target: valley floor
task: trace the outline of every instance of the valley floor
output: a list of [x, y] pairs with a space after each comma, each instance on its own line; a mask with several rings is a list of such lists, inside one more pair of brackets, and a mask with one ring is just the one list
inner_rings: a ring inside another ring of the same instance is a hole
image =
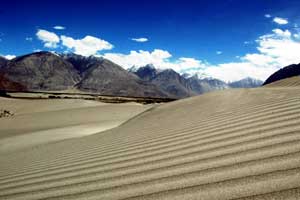
[[[99, 133], [77, 138], [69, 139], [18, 150], [2, 153], [0, 157], [0, 199], [32, 199], [147, 199], [205, 199], [209, 200], [218, 199], [300, 199], [300, 78], [255, 89], [239, 89], [214, 92], [161, 105], [144, 112], [147, 108], [141, 106], [135, 109], [133, 116], [130, 120], [112, 129]], [[52, 120], [57, 120], [48, 126], [56, 127], [61, 121], [60, 116], [72, 116], [68, 110], [81, 110], [83, 118], [87, 118], [87, 123], [96, 123], [95, 118], [115, 108], [108, 106], [106, 111], [101, 110], [104, 105], [98, 105], [99, 112], [93, 110], [97, 107], [85, 105], [79, 108], [51, 111], [45, 116], [40, 112], [35, 111], [37, 106], [32, 106], [32, 112], [29, 116], [41, 114], [34, 119], [38, 121], [53, 114]], [[23, 128], [3, 132], [3, 125], [9, 124], [7, 117], [7, 122], [0, 125], [2, 134], [0, 141], [7, 139], [12, 135], [18, 136], [21, 130], [29, 129], [28, 124]], [[5, 106], [20, 116], [20, 122], [27, 111], [31, 113], [30, 105], [27, 109]], [[70, 119], [69, 124], [74, 123]]]

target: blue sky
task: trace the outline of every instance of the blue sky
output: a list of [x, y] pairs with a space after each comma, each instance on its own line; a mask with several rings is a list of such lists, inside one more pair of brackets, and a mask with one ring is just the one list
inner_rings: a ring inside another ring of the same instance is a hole
[[[228, 81], [250, 76], [261, 79], [286, 64], [297, 62], [297, 55], [291, 58], [287, 56], [283, 57], [282, 52], [276, 54], [259, 50], [259, 47], [270, 49], [263, 45], [263, 40], [267, 40], [272, 49], [282, 47], [270, 42], [276, 39], [285, 42], [289, 41], [291, 51], [297, 49], [298, 41], [296, 36], [299, 31], [297, 26], [300, 22], [300, 1], [296, 0], [198, 0], [163, 0], [126, 0], [95, 1], [87, 0], [83, 1], [51, 0], [38, 1], [31, 0], [23, 1], [7, 0], [2, 3], [0, 10], [0, 55], [20, 55], [40, 50], [63, 52], [69, 51], [85, 55], [100, 55], [108, 58], [127, 68], [132, 65], [142, 65], [148, 62], [152, 62], [162, 68], [172, 68], [181, 73], [185, 72], [203, 74], [207, 74]], [[264, 60], [266, 63], [256, 63], [252, 59]], [[227, 68], [236, 68], [236, 75], [232, 75], [232, 69]], [[63, 29], [55, 29], [54, 26], [62, 26]], [[229, 63], [238, 67], [227, 67]], [[262, 37], [269, 35], [269, 38], [262, 39]], [[265, 70], [267, 64], [271, 66]], [[258, 68], [262, 72], [256, 73]]]

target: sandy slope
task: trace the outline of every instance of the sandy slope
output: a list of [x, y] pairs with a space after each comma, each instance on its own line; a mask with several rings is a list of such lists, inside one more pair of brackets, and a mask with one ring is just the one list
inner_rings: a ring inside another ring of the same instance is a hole
[[0, 98], [0, 108], [9, 110], [14, 113], [14, 117], [2, 118], [0, 120], [0, 153], [12, 151], [46, 143], [52, 142], [75, 137], [79, 137], [103, 131], [117, 126], [126, 121], [130, 118], [151, 107], [133, 103], [121, 104], [107, 104], [94, 101], [74, 100], [61, 100], [57, 99], [53, 100], [24, 100]]
[[282, 87], [279, 83], [276, 87], [266, 87], [255, 89], [243, 89], [215, 92], [183, 100], [165, 104], [135, 117], [119, 127], [97, 134], [41, 146], [37, 148], [4, 154], [0, 159], [0, 199], [144, 199], [285, 199], [300, 199], [300, 87]]

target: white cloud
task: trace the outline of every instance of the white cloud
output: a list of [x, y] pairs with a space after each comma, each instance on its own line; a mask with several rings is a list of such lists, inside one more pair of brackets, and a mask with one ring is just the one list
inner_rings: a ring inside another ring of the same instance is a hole
[[54, 26], [53, 28], [57, 30], [62, 30], [67, 29], [65, 27], [61, 26]]
[[205, 74], [212, 77], [220, 79], [227, 82], [239, 80], [247, 77], [251, 77], [264, 80], [277, 70], [283, 67], [291, 64], [300, 62], [300, 57], [298, 52], [300, 52], [300, 42], [295, 37], [294, 33], [288, 30], [275, 29], [269, 34], [263, 35], [256, 40], [258, 53], [252, 53], [237, 57], [241, 60], [238, 62], [224, 63], [216, 65], [213, 65], [194, 58], [181, 57], [177, 59], [172, 59], [172, 55], [167, 51], [159, 49], [156, 49], [152, 51], [145, 51], [141, 50], [137, 51], [132, 51], [128, 54], [108, 53], [104, 54], [104, 57], [111, 60], [124, 67], [127, 68], [134, 66], [143, 66], [148, 64], [152, 64], [161, 69], [171, 68], [180, 73], [192, 73]]
[[104, 54], [104, 57], [113, 61], [122, 66], [126, 68], [129, 68], [135, 65], [136, 66], [143, 66], [148, 64], [152, 64], [156, 66], [165, 67], [167, 67], [168, 63], [168, 59], [172, 56], [168, 51], [160, 50], [161, 49], [156, 49], [151, 52], [142, 50], [136, 51], [132, 51], [128, 54], [112, 53], [108, 53]]
[[16, 56], [14, 55], [5, 55], [4, 57], [9, 60], [16, 58]]
[[292, 38], [291, 35], [292, 35], [290, 31], [286, 30], [287, 31], [274, 31], [274, 33], [269, 35], [261, 36], [258, 41], [259, 41], [259, 45], [258, 50], [259, 50], [261, 54], [267, 55], [273, 58], [274, 63], [275, 63], [280, 66], [285, 66], [294, 63], [298, 63], [300, 60], [299, 54], [300, 50], [300, 43]]
[[288, 20], [283, 18], [277, 17], [276, 17], [272, 20], [276, 23], [282, 25], [288, 24]]
[[270, 18], [273, 17], [269, 14], [268, 14], [263, 15], [267, 18]]
[[268, 64], [273, 62], [273, 60], [267, 56], [258, 54], [248, 54], [240, 59], [242, 59], [242, 62], [230, 63], [226, 63], [217, 65], [213, 65], [194, 58], [181, 57], [171, 61], [172, 55], [167, 51], [156, 49], [151, 52], [142, 50], [138, 51], [132, 51], [128, 54], [106, 53], [104, 57], [111, 60], [116, 63], [126, 68], [129, 68], [133, 66], [138, 66], [136, 67], [144, 66], [148, 64], [152, 64], [156, 67], [160, 69], [165, 69], [170, 68], [180, 73], [201, 74], [205, 74], [212, 77], [220, 79], [227, 82], [232, 81], [239, 80], [250, 76], [251, 77], [259, 79], [264, 80], [272, 73], [278, 69], [277, 67], [272, 65], [268, 67]]
[[131, 40], [142, 43], [143, 42], [147, 42], [148, 40], [148, 38], [131, 38]]
[[253, 65], [252, 63], [248, 62], [237, 62], [235, 63], [228, 63], [222, 64], [215, 66], [210, 66], [208, 67], [204, 70], [206, 74], [212, 77], [220, 79], [226, 82], [230, 82], [242, 79], [247, 77], [251, 77], [256, 78], [262, 80], [264, 80], [275, 71], [278, 69], [274, 67], [264, 67]]
[[43, 42], [45, 47], [50, 48], [56, 48], [58, 43], [59, 43], [60, 39], [59, 38], [55, 33], [40, 29], [39, 29], [37, 33], [36, 34], [37, 38]]
[[30, 42], [34, 39], [31, 37], [26, 37], [25, 39], [26, 41], [30, 41]]
[[61, 36], [62, 44], [63, 45], [70, 49], [73, 49], [76, 54], [87, 56], [96, 54], [98, 51], [105, 50], [109, 50], [113, 48], [113, 45], [106, 41], [92, 36], [85, 36], [84, 38], [80, 39], [73, 39], [72, 37], [68, 37], [63, 35]]
[[224, 52], [220, 51], [216, 51], [217, 56], [218, 55], [220, 55]]
[[129, 54], [109, 53], [104, 54], [104, 57], [126, 68], [131, 68], [129, 67], [135, 66], [139, 67], [144, 66], [148, 64], [152, 64], [156, 67], [160, 69], [168, 69], [170, 68], [180, 73], [189, 72], [195, 72], [200, 70], [205, 65], [199, 60], [192, 58], [185, 57], [181, 57], [178, 59], [171, 61], [172, 55], [167, 51], [159, 49], [155, 49], [152, 51], [145, 51], [141, 50], [137, 51], [132, 51], [131, 50]]
[[[278, 29], [273, 29], [275, 30], [271, 30], [276, 34], [276, 36], [289, 38], [291, 36], [291, 32], [288, 30], [282, 31], [284, 30]], [[267, 35], [268, 38], [270, 35]]]
[[300, 53], [300, 43], [292, 38], [292, 33], [288, 30], [274, 29], [271, 34], [264, 35], [258, 38], [257, 42], [259, 47], [257, 47], [258, 53], [251, 54], [247, 54], [240, 58], [241, 62], [230, 63], [226, 63], [215, 66], [208, 66], [205, 70], [206, 74], [219, 79], [226, 81], [233, 81], [241, 79], [249, 76], [257, 79], [264, 80], [273, 73], [279, 69], [283, 67], [291, 64], [300, 62], [299, 51]]

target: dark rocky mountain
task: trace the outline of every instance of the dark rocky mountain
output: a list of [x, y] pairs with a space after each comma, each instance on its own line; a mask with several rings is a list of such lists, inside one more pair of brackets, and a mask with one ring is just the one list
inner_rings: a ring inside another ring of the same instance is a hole
[[135, 70], [134, 73], [139, 76], [142, 80], [148, 81], [156, 85], [161, 88], [173, 98], [182, 98], [196, 95], [215, 90], [219, 90], [228, 88], [228, 85], [224, 82], [217, 79], [207, 79], [209, 78], [199, 79], [197, 75], [190, 77], [187, 75], [181, 75], [171, 69], [168, 69], [160, 71], [156, 69], [151, 65], [147, 65]]
[[1, 56], [0, 57], [0, 68], [5, 66], [8, 61], [7, 59]]
[[[19, 91], [25, 91], [26, 89], [26, 87], [20, 84], [15, 82], [8, 79], [1, 73], [0, 74], [0, 91], [2, 90]], [[0, 72], [2, 67], [3, 68], [4, 68], [6, 64], [10, 61], [5, 58], [0, 56]], [[6, 93], [4, 93], [0, 92], [2, 96]]]
[[167, 69], [160, 72], [158, 72], [155, 78], [151, 79], [151, 82], [159, 87], [164, 91], [168, 93], [171, 97], [176, 98], [183, 98], [196, 95], [193, 91], [189, 88], [187, 80], [178, 74], [178, 73], [171, 69]]
[[134, 73], [143, 80], [147, 81], [151, 81], [153, 79], [157, 76], [157, 71], [153, 65], [149, 64], [150, 65], [147, 65], [143, 67], [137, 68], [139, 69], [131, 68], [130, 67], [129, 71]]
[[151, 83], [155, 85], [160, 88], [171, 97], [174, 98], [182, 98], [191, 96], [196, 95], [188, 86], [187, 80], [179, 74], [173, 70], [172, 69], [168, 69], [160, 71], [159, 71], [152, 65], [148, 65], [139, 68], [133, 72], [143, 80]]
[[199, 79], [197, 75], [187, 78], [187, 79], [189, 86], [193, 92], [194, 91], [197, 94], [202, 94], [208, 92], [217, 90], [221, 90], [229, 88], [229, 86], [224, 82], [220, 80], [211, 78], [207, 78]]
[[67, 54], [60, 54], [61, 57], [65, 60], [71, 63], [80, 74], [81, 74], [85, 71], [91, 66], [99, 62], [102, 62], [103, 58], [99, 57], [91, 56], [87, 57], [79, 55], [73, 53], [69, 53]]
[[[21, 84], [10, 80], [5, 77], [4, 75], [0, 74], [0, 91], [27, 91], [27, 90], [26, 86], [25, 86]], [[3, 96], [2, 92], [0, 92], [2, 95]]]
[[100, 58], [96, 58], [88, 57], [92, 60], [86, 66], [84, 71], [81, 72], [81, 81], [76, 85], [78, 89], [83, 91], [94, 92], [99, 93], [105, 95], [128, 96], [145, 97], [169, 97], [161, 89], [156, 86], [152, 84], [142, 80], [135, 75], [127, 71], [118, 65], [106, 59]]
[[46, 90], [63, 90], [71, 88], [80, 80], [80, 76], [71, 63], [65, 61], [57, 55], [49, 52], [38, 52], [18, 57], [9, 61], [5, 66], [0, 69], [0, 74], [2, 78], [21, 85], [27, 89], [31, 91]]
[[182, 98], [195, 95], [202, 94], [208, 92], [217, 90], [221, 90], [229, 88], [246, 88], [257, 87], [261, 85], [262, 81], [250, 78], [247, 78], [228, 84], [223, 81], [217, 79], [211, 78], [201, 78], [197, 75], [191, 76], [189, 74], [185, 74], [181, 75], [173, 70], [169, 69], [160, 71], [156, 69], [153, 65], [146, 65], [146, 66], [138, 68], [135, 67], [128, 70], [134, 73], [142, 79], [146, 81], [150, 82], [156, 85], [161, 88], [172, 97], [177, 98]]
[[295, 76], [299, 76], [300, 74], [300, 63], [298, 64], [293, 64], [283, 68], [272, 74], [263, 84], [264, 85], [269, 84], [276, 81], [287, 78]]
[[263, 83], [263, 81], [257, 79], [253, 79], [253, 78], [248, 77], [246, 78], [245, 78], [241, 80], [229, 83], [229, 86], [232, 88], [253, 88], [261, 86]]
[[74, 54], [59, 55], [54, 53], [46, 52], [38, 52], [18, 57], [9, 61], [0, 68], [0, 90], [33, 91], [56, 91], [76, 88], [83, 91], [90, 92], [99, 93], [103, 95], [126, 96], [145, 97], [169, 97], [159, 88], [152, 84], [142, 80], [134, 74], [130, 73], [111, 61], [101, 58], [90, 56], [91, 57], [86, 57]]

